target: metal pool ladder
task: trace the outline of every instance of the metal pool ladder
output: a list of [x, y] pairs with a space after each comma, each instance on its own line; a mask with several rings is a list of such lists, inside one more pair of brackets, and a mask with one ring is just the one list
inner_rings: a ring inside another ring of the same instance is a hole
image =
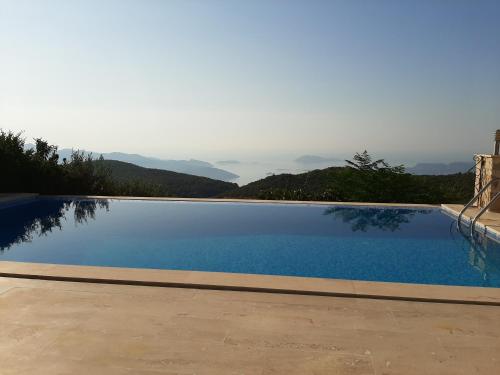
[[[491, 186], [494, 183], [500, 180], [500, 178], [494, 178], [485, 185], [478, 192], [464, 207], [459, 214], [457, 220], [457, 226], [460, 231], [460, 226], [463, 215], [466, 211], [469, 208], [477, 201], [487, 188]], [[471, 219], [470, 232], [472, 238], [475, 228], [476, 223], [481, 216], [487, 211], [489, 207], [497, 201], [500, 197], [500, 192], [497, 192], [493, 198], [475, 215], [475, 217]]]

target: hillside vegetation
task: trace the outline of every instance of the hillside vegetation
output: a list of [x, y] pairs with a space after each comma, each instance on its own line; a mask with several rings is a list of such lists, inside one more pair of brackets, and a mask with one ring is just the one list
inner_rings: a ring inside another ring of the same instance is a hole
[[72, 153], [69, 158], [60, 159], [57, 147], [50, 145], [42, 139], [36, 139], [35, 148], [26, 148], [24, 140], [19, 133], [5, 132], [0, 129], [0, 193], [33, 192], [45, 194], [109, 195], [142, 196], [204, 197], [245, 198], [288, 200], [309, 200], [412, 203], [460, 203], [468, 201], [473, 194], [474, 178], [473, 173], [461, 173], [448, 175], [428, 176], [413, 175], [405, 172], [404, 166], [391, 166], [382, 159], [373, 161], [366, 151], [346, 161], [346, 167], [333, 167], [295, 175], [285, 174], [271, 176], [241, 187], [232, 183], [175, 172], [140, 167], [129, 163], [103, 159], [95, 160], [90, 156], [77, 151]]
[[26, 147], [25, 141], [20, 133], [6, 132], [0, 129], [0, 193], [29, 192], [44, 194], [140, 196], [171, 196], [194, 197], [209, 197], [237, 187], [237, 185], [207, 178], [172, 172], [142, 168], [131, 164], [111, 161], [105, 161], [102, 157], [95, 161], [91, 155], [74, 150], [69, 157], [61, 159], [58, 153], [58, 148], [41, 139], [36, 139], [34, 147]]
[[444, 203], [462, 203], [467, 201], [473, 196], [474, 174], [470, 173], [461, 173], [449, 175], [431, 176], [419, 176], [406, 173], [403, 166], [390, 167], [383, 159], [374, 162], [366, 151], [361, 154], [356, 154], [353, 161], [347, 161], [347, 167], [333, 167], [295, 175], [287, 174], [276, 175], [248, 184], [219, 196], [227, 198], [252, 198], [257, 199], [339, 201], [352, 202], [423, 203], [433, 204]]
[[113, 179], [118, 182], [124, 184], [138, 184], [143, 183], [151, 185], [160, 191], [162, 196], [183, 197], [213, 197], [238, 187], [236, 184], [208, 178], [158, 169], [143, 168], [133, 164], [114, 160], [99, 160], [95, 162], [98, 166], [109, 170]]

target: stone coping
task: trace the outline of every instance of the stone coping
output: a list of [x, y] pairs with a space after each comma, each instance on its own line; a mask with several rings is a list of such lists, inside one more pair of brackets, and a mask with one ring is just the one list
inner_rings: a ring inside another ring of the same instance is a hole
[[331, 205], [354, 206], [384, 207], [433, 208], [439, 208], [441, 205], [429, 204], [395, 203], [360, 202], [325, 201], [308, 201], [286, 200], [270, 200], [250, 199], [228, 198], [195, 198], [173, 197], [151, 197], [129, 196], [105, 196], [83, 195], [37, 195], [41, 198], [66, 199], [98, 199], [121, 200], [146, 201], [198, 202], [245, 203], [272, 204], [280, 204], [317, 205]]
[[[476, 223], [476, 229], [483, 232], [487, 236], [493, 240], [500, 241], [500, 213], [490, 212], [486, 212]], [[445, 212], [455, 218], [457, 218], [460, 212], [464, 207], [464, 205], [454, 204], [444, 204], [441, 206], [444, 213]], [[462, 217], [464, 223], [470, 226], [472, 219], [480, 210], [476, 207], [471, 207], [465, 211]]]
[[35, 263], [0, 261], [0, 277], [22, 278], [78, 282], [166, 287], [272, 293], [327, 296], [414, 301], [446, 303], [492, 305], [500, 306], [500, 288], [470, 287], [362, 281], [352, 280], [281, 276], [211, 272], [168, 270], [124, 268], [112, 267], [79, 266]]

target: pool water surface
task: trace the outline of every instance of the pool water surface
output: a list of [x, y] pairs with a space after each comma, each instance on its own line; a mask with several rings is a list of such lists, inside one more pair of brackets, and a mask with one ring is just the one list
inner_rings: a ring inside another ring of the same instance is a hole
[[0, 260], [79, 265], [210, 271], [413, 283], [472, 286], [500, 287], [500, 245], [490, 239], [475, 244], [457, 232], [453, 219], [437, 208], [422, 208], [288, 204], [113, 200], [97, 199], [75, 200], [71, 199], [39, 198], [33, 202], [0, 209]]

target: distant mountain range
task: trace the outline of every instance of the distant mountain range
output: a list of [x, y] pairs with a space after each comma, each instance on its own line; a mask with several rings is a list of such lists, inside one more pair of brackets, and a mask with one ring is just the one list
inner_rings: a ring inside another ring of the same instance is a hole
[[[149, 157], [137, 154], [131, 154], [119, 152], [104, 153], [85, 151], [87, 153], [91, 153], [97, 158], [102, 154], [105, 160], [114, 160], [134, 164], [141, 167], [164, 170], [204, 177], [229, 182], [236, 180], [239, 176], [236, 174], [223, 169], [218, 168], [208, 162], [193, 159], [187, 160], [174, 160]], [[460, 173], [464, 173], [474, 166], [474, 162], [433, 163], [418, 163], [412, 167], [407, 167], [406, 171], [411, 174], [418, 175], [446, 175]], [[293, 161], [308, 169], [325, 167], [325, 164], [332, 164], [341, 160], [331, 157], [325, 157], [314, 155], [303, 155]], [[64, 158], [70, 159], [72, 149], [66, 149], [57, 150], [61, 160]], [[215, 163], [222, 166], [238, 165], [240, 162], [236, 160], [222, 160]], [[34, 144], [26, 144], [25, 148], [33, 148]]]
[[[105, 160], [114, 160], [134, 164], [146, 168], [159, 169], [209, 178], [229, 182], [238, 178], [239, 176], [228, 171], [214, 167], [211, 163], [194, 159], [186, 160], [168, 160], [145, 156], [137, 154], [131, 154], [119, 152], [103, 153], [81, 150], [87, 153], [91, 153], [97, 159], [101, 154]], [[61, 162], [63, 158], [69, 159], [71, 157], [72, 149], [60, 149], [58, 152]], [[34, 144], [26, 144], [25, 148], [33, 148]]]
[[419, 163], [412, 167], [406, 168], [406, 172], [417, 175], [446, 175], [459, 173], [463, 173], [467, 171], [474, 166], [474, 162], [454, 162], [449, 164], [443, 163]]

